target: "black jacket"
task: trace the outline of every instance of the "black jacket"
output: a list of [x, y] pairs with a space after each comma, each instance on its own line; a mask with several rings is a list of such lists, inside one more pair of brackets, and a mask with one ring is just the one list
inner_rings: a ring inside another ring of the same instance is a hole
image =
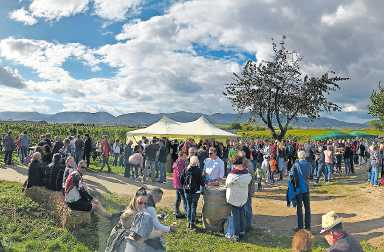
[[44, 185], [43, 180], [44, 179], [43, 174], [43, 167], [41, 162], [34, 160], [36, 161], [32, 161], [29, 167], [28, 172], [28, 181], [27, 188], [29, 188], [33, 186], [42, 186]]
[[92, 150], [92, 141], [90, 137], [87, 137], [84, 143], [84, 152], [86, 153], [90, 153]]
[[[180, 177], [181, 183], [184, 189], [189, 193], [195, 193], [200, 190], [200, 186], [203, 186], [203, 181], [201, 169], [197, 166], [193, 166], [184, 170]], [[188, 186], [188, 177], [192, 178], [191, 179], [190, 183]]]

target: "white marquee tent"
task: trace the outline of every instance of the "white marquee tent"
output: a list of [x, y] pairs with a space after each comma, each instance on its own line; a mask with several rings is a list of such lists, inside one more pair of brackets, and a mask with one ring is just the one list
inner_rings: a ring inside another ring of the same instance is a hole
[[159, 121], [145, 128], [132, 131], [128, 132], [127, 135], [128, 137], [133, 136], [188, 136], [214, 137], [236, 137], [236, 135], [230, 132], [228, 132], [217, 127], [210, 123], [207, 119], [202, 116], [196, 120], [191, 122], [183, 123], [175, 121], [166, 117], [161, 118]]

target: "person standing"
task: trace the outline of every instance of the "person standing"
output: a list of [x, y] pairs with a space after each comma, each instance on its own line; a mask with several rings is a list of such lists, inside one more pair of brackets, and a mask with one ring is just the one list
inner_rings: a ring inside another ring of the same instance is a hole
[[373, 145], [370, 149], [370, 165], [371, 169], [370, 176], [370, 184], [373, 186], [378, 186], [378, 170], [379, 158], [379, 154], [377, 145]]
[[83, 140], [82, 140], [80, 135], [79, 134], [75, 140], [75, 161], [77, 165], [81, 160], [82, 158], [82, 153], [84, 145], [84, 144]]
[[360, 244], [354, 237], [343, 230], [342, 219], [333, 211], [332, 211], [322, 216], [322, 229], [320, 234], [324, 235], [324, 237], [327, 242], [331, 247], [326, 252], [364, 252]]
[[113, 142], [112, 151], [114, 159], [112, 164], [113, 166], [117, 166], [118, 164], [118, 159], [120, 155], [121, 147], [119, 140], [120, 139], [116, 139], [114, 143]]
[[28, 151], [30, 143], [29, 138], [26, 131], [24, 131], [20, 136], [20, 163], [24, 163], [25, 159], [28, 155]]
[[176, 197], [174, 213], [176, 218], [181, 218], [185, 217], [180, 213], [180, 204], [183, 200], [184, 210], [187, 211], [187, 204], [186, 202], [184, 190], [180, 180], [181, 174], [185, 171], [186, 167], [187, 154], [181, 150], [179, 152], [179, 157], [173, 164], [172, 179], [172, 183], [175, 190], [176, 188]]
[[130, 178], [131, 176], [131, 165], [129, 163], [129, 159], [130, 157], [133, 153], [132, 144], [134, 143], [131, 141], [129, 141], [127, 145], [124, 147], [123, 160], [123, 165], [125, 169], [124, 173], [124, 177]]
[[[311, 165], [309, 163], [306, 159], [306, 155], [305, 151], [298, 151], [298, 158], [299, 160], [295, 162], [290, 173], [290, 181], [293, 181], [294, 185], [294, 192], [296, 196], [297, 218], [297, 226], [296, 231], [304, 228], [304, 226], [306, 230], [311, 230], [311, 221], [310, 200], [309, 187], [308, 182], [310, 174]], [[304, 224], [303, 221], [303, 204], [305, 213]]]
[[156, 139], [152, 139], [152, 140], [151, 144], [147, 145], [145, 148], [145, 165], [143, 177], [144, 183], [147, 179], [147, 177], [151, 177], [152, 182], [154, 182], [156, 177], [156, 170], [157, 154], [159, 147], [159, 146], [156, 141]]
[[351, 146], [350, 146], [348, 142], [347, 144], [344, 151], [344, 157], [345, 173], [346, 175], [350, 175], [352, 169], [351, 168], [351, 167], [353, 163], [353, 154]]
[[64, 144], [60, 137], [58, 136], [56, 136], [54, 145], [53, 146], [52, 153], [54, 154], [59, 153], [60, 149], [64, 146]]
[[12, 132], [10, 131], [4, 136], [3, 140], [4, 156], [4, 161], [5, 165], [11, 165], [12, 163], [12, 153], [15, 149], [16, 146], [13, 137], [11, 136]]
[[84, 149], [84, 155], [83, 159], [86, 160], [87, 166], [87, 168], [89, 168], [90, 162], [90, 158], [92, 150], [92, 140], [89, 135], [90, 134], [85, 134]]
[[111, 151], [110, 145], [108, 141], [107, 136], [103, 136], [100, 145], [101, 143], [102, 159], [102, 166], [100, 170], [101, 172], [105, 166], [106, 164], [108, 168], [108, 172], [111, 172], [111, 169], [109, 163], [109, 158]]
[[201, 170], [199, 167], [199, 160], [197, 156], [191, 156], [189, 162], [188, 166], [181, 175], [180, 181], [183, 187], [185, 195], [187, 210], [186, 208], [188, 223], [188, 228], [195, 229], [196, 211], [200, 193], [197, 192], [200, 191], [200, 186], [203, 186], [203, 182]]
[[245, 215], [245, 205], [248, 199], [249, 182], [253, 179], [244, 165], [244, 158], [238, 154], [233, 163], [233, 168], [227, 177], [226, 182], [226, 199], [231, 208], [231, 215], [233, 220], [234, 230], [234, 235], [230, 238], [236, 241], [240, 240], [241, 236], [245, 231], [245, 225], [243, 216]]
[[208, 184], [217, 185], [218, 185], [220, 178], [221, 180], [224, 176], [224, 163], [217, 155], [216, 148], [214, 147], [210, 147], [209, 150], [209, 156], [204, 162], [204, 171], [205, 179]]
[[324, 150], [324, 155], [326, 171], [327, 177], [326, 182], [329, 182], [331, 178], [332, 175], [334, 158], [333, 154], [332, 147], [331, 145], [328, 145], [326, 150]]
[[159, 183], [165, 183], [166, 181], [166, 171], [165, 166], [167, 159], [167, 155], [165, 143], [162, 139], [159, 143], [158, 158], [159, 177]]

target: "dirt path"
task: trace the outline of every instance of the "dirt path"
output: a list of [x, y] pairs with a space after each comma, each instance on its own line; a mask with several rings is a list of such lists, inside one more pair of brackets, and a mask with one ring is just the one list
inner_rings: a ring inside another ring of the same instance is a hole
[[[366, 167], [356, 168], [356, 175], [348, 177], [338, 177], [335, 182], [328, 185], [312, 186], [311, 191], [311, 200], [312, 222], [314, 235], [319, 233], [321, 224], [321, 215], [329, 211], [333, 210], [340, 214], [344, 219], [346, 230], [355, 235], [361, 240], [365, 240], [374, 246], [384, 247], [384, 213], [382, 210], [382, 205], [384, 201], [384, 193], [383, 189], [379, 188], [368, 189], [366, 178]], [[295, 210], [286, 206], [285, 196], [286, 190], [286, 183], [285, 181], [272, 187], [267, 187], [261, 192], [256, 192], [253, 200], [254, 226], [269, 232], [286, 235], [291, 234], [296, 222]], [[107, 192], [131, 196], [135, 190], [140, 184], [118, 175], [102, 173], [89, 173], [84, 176], [89, 187], [102, 193]], [[15, 168], [0, 169], [0, 180], [14, 181], [22, 183], [26, 180], [27, 169]], [[175, 193], [170, 183], [156, 186], [161, 186], [165, 192], [163, 200], [160, 205], [164, 207], [172, 207], [175, 199]]]

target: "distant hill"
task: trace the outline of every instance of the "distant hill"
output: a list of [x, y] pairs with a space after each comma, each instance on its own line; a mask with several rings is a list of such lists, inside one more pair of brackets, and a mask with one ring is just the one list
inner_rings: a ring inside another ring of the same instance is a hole
[[[54, 114], [43, 114], [35, 112], [0, 112], [0, 121], [45, 121], [49, 123], [80, 123], [93, 124], [116, 125], [125, 125], [134, 126], [151, 124], [159, 120], [162, 116], [166, 116], [174, 120], [182, 122], [187, 122], [195, 120], [201, 116], [205, 116], [210, 122], [217, 124], [226, 124], [234, 122], [247, 122], [249, 119], [249, 114], [244, 114], [242, 115], [230, 113], [217, 113], [209, 115], [201, 113], [182, 112], [153, 114], [142, 112], [132, 113], [116, 116], [116, 117], [106, 112], [88, 113], [90, 112], [62, 112]], [[325, 117], [322, 117], [311, 121], [305, 118], [299, 118], [291, 124], [293, 127], [304, 128], [349, 128], [356, 129], [369, 127], [367, 123], [360, 124], [358, 123], [351, 123]]]

